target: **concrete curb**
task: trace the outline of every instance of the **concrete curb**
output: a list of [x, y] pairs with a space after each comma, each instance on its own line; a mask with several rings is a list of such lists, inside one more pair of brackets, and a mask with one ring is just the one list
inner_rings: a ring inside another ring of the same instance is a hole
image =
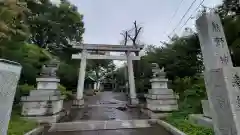
[[43, 131], [44, 129], [44, 127], [42, 126], [40, 127], [38, 127], [24, 134], [25, 135], [37, 135]]
[[168, 131], [174, 135], [188, 135], [184, 133], [170, 124], [166, 122], [161, 120], [157, 120], [157, 124], [161, 125], [163, 127]]

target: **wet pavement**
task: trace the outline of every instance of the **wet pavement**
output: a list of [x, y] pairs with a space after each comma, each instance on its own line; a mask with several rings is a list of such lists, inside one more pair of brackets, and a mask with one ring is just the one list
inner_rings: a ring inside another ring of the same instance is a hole
[[[85, 98], [85, 107], [80, 109], [72, 109], [70, 115], [61, 122], [73, 122], [99, 120], [97, 121], [116, 120], [124, 120], [149, 119], [147, 116], [140, 112], [141, 111], [137, 108], [132, 108], [130, 109], [126, 107], [126, 102], [127, 104], [126, 98], [124, 93], [105, 92], [101, 92], [94, 96], [90, 96]], [[151, 127], [135, 129], [125, 129], [105, 130], [83, 131], [60, 132], [47, 132], [49, 128], [46, 128], [46, 132], [42, 135], [101, 135], [136, 135], [146, 135], [150, 133], [153, 135], [171, 135], [161, 127], [153, 124]]]

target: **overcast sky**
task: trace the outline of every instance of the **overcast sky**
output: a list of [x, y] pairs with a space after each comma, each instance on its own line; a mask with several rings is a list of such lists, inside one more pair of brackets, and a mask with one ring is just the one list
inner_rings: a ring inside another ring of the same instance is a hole
[[[179, 22], [183, 16], [194, 0], [68, 0], [77, 6], [80, 13], [84, 15], [85, 30], [84, 37], [84, 43], [107, 44], [119, 44], [122, 39], [120, 33], [124, 30], [131, 28], [135, 19], [143, 28], [143, 32], [140, 39], [144, 43], [148, 45], [150, 44], [159, 46], [161, 41], [169, 41], [168, 36], [173, 30], [177, 26], [178, 26], [175, 32], [179, 35], [182, 35], [185, 27], [189, 27], [194, 29], [195, 22], [195, 18], [189, 20], [187, 24], [181, 29], [181, 27], [191, 15], [196, 16], [196, 10], [198, 6], [202, 0], [197, 0], [183, 20], [180, 25]], [[204, 5], [211, 8], [221, 4], [222, 0], [205, 0], [203, 4]], [[117, 67], [121, 66], [124, 63], [119, 61], [114, 61]], [[179, 12], [173, 17], [176, 10]], [[60, 1], [58, 0], [51, 0], [54, 1]]]
[[[124, 30], [132, 27], [133, 20], [136, 20], [140, 25], [144, 27], [141, 37], [142, 42], [149, 44], [160, 45], [160, 41], [164, 41], [168, 40], [167, 36], [176, 26], [182, 17], [193, 1], [194, 0], [184, 0], [180, 6], [181, 0], [69, 0], [78, 7], [79, 12], [84, 15], [84, 21], [86, 30], [84, 34], [84, 43], [91, 43], [114, 44], [119, 44], [122, 38], [120, 34], [122, 30]], [[201, 1], [202, 0], [197, 0], [196, 2], [184, 19], [180, 26], [185, 22], [192, 13], [195, 15], [194, 11]], [[209, 7], [213, 7], [221, 3], [221, 0], [205, 0], [203, 4]], [[186, 26], [194, 28], [195, 19], [191, 19], [186, 25]], [[172, 16], [180, 4], [179, 10], [173, 19]], [[182, 31], [179, 26], [176, 32], [181, 35]]]

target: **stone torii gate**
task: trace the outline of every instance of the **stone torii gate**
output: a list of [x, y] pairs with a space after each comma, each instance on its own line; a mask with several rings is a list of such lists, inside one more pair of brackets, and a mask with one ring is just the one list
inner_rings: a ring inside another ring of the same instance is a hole
[[[101, 59], [120, 60], [127, 60], [128, 68], [128, 73], [130, 89], [130, 98], [129, 103], [130, 105], [134, 105], [138, 104], [138, 100], [136, 96], [135, 84], [133, 66], [132, 61], [135, 60], [140, 60], [140, 56], [134, 56], [134, 52], [138, 52], [142, 50], [144, 46], [143, 45], [139, 46], [131, 46], [117, 45], [97, 44], [79, 44], [81, 45], [76, 45], [72, 47], [81, 51], [81, 53], [72, 55], [72, 59], [79, 59], [81, 60], [80, 65], [79, 75], [78, 82], [76, 99], [75, 99], [73, 104], [77, 106], [80, 106], [84, 104], [83, 94], [84, 88], [84, 84], [85, 74], [87, 59]], [[124, 56], [103, 55], [99, 54], [92, 54], [88, 53], [88, 51], [92, 51], [117, 52], [125, 52], [126, 55]]]

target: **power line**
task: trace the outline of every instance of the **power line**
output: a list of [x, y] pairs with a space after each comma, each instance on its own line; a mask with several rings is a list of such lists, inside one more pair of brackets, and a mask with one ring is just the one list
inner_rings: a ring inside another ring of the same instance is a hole
[[[169, 20], [168, 23], [169, 21], [168, 26], [170, 26], [172, 23], [172, 21], [174, 17], [175, 17], [181, 6], [184, 0], [181, 0], [178, 7], [177, 8], [172, 16]], [[168, 27], [166, 27], [165, 31], [164, 29], [164, 34], [167, 35], [167, 29]], [[169, 36], [166, 37], [171, 38]]]
[[[178, 7], [177, 8], [172, 16], [168, 21], [169, 22], [168, 25], [170, 25], [171, 24], [173, 19], [176, 15], [180, 8], [184, 0], [181, 0]], [[166, 33], [166, 32], [167, 31], [163, 32]]]
[[173, 30], [168, 36], [170, 36], [174, 31], [175, 33], [175, 31], [179, 26], [183, 20], [190, 10], [194, 4], [197, 0], [194, 0], [189, 7], [185, 13], [182, 17], [180, 21], [179, 21], [177, 25]]
[[186, 25], [189, 20], [193, 18], [193, 13], [197, 12], [197, 11], [203, 3], [205, 0], [202, 0], [201, 2], [190, 16], [180, 28], [180, 30]]

